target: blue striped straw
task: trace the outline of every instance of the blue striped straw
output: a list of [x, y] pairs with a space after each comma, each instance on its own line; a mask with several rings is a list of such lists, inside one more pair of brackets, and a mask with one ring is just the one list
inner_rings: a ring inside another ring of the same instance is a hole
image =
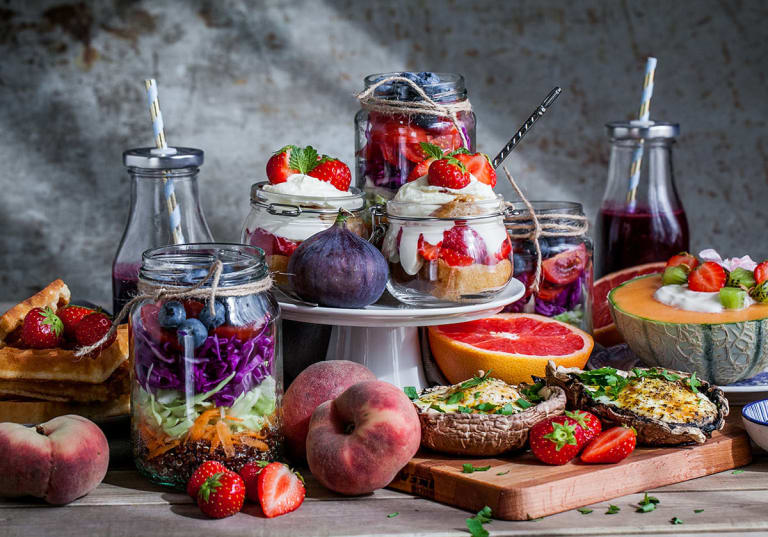
[[[638, 119], [640, 123], [648, 123], [650, 116], [650, 104], [654, 88], [654, 78], [657, 59], [650, 56], [647, 60], [643, 89], [642, 99]], [[644, 149], [644, 140], [640, 139], [639, 144], [634, 153], [630, 171], [629, 190], [627, 194], [627, 202], [632, 210], [635, 207]]]
[[[155, 79], [145, 79], [145, 85], [150, 115], [152, 122], [155, 145], [157, 149], [164, 150], [168, 149], [167, 142], [165, 136], [163, 119], [159, 104], [157, 84]], [[164, 191], [168, 213], [170, 226], [174, 244], [183, 244], [185, 241], [181, 227], [180, 216], [180, 209], [177, 203], [173, 181], [163, 173]]]

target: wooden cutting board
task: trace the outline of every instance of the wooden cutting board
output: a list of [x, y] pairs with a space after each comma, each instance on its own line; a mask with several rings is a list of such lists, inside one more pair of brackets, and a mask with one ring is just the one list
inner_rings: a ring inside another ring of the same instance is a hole
[[[622, 496], [719, 472], [748, 464], [751, 460], [751, 451], [748, 437], [739, 423], [729, 422], [722, 432], [716, 432], [705, 444], [675, 448], [638, 448], [626, 459], [619, 464], [589, 465], [572, 462], [563, 466], [551, 466], [541, 463], [529, 452], [524, 454], [489, 458], [470, 458], [460, 459], [431, 452], [420, 452], [406, 465], [389, 487], [472, 511], [478, 511], [486, 505], [491, 507], [494, 518], [509, 520], [527, 520], [549, 515]], [[472, 463], [475, 467], [492, 466], [486, 472], [462, 473], [463, 463]]]

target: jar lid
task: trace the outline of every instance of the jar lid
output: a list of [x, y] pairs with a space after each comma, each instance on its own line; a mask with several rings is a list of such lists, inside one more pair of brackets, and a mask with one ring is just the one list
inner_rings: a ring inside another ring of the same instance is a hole
[[606, 124], [606, 131], [609, 137], [616, 139], [656, 139], [661, 138], [672, 139], [680, 135], [680, 127], [678, 123], [633, 120], [631, 121], [620, 121], [610, 122]]
[[251, 190], [251, 204], [266, 207], [271, 214], [277, 214], [285, 216], [297, 216], [302, 213], [336, 214], [342, 208], [354, 212], [362, 210], [365, 205], [364, 193], [360, 189], [353, 187], [349, 188], [350, 196], [325, 197], [315, 196], [306, 196], [265, 191], [263, 187], [270, 183], [266, 182], [253, 183]]
[[141, 148], [129, 149], [123, 153], [123, 160], [124, 166], [131, 168], [160, 169], [177, 169], [202, 166], [204, 159], [204, 152], [200, 149], [181, 147], [171, 147], [163, 149], [145, 147]]

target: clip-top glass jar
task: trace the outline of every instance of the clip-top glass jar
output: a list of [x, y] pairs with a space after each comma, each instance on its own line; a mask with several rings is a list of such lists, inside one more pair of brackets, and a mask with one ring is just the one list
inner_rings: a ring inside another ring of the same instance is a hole
[[591, 333], [592, 327], [593, 250], [592, 242], [588, 235], [588, 225], [580, 203], [553, 201], [532, 201], [531, 204], [542, 228], [542, 235], [539, 240], [542, 257], [541, 274], [538, 293], [533, 293], [532, 286], [536, 268], [537, 256], [533, 240], [526, 236], [533, 231], [533, 222], [530, 218], [530, 211], [520, 202], [507, 210], [506, 223], [514, 254], [514, 276], [526, 286], [526, 292], [522, 298], [506, 307], [504, 311], [535, 313], [567, 322]]
[[[421, 113], [374, 110], [363, 102], [363, 108], [355, 115], [356, 148], [356, 185], [363, 190], [374, 203], [382, 203], [392, 198], [420, 162], [427, 158], [420, 145], [424, 142], [438, 146], [449, 152], [463, 147], [462, 136], [448, 116], [438, 116]], [[366, 89], [387, 78], [397, 76], [409, 79], [423, 89], [427, 96], [438, 104], [449, 105], [460, 103], [469, 104], [463, 75], [448, 73], [414, 72], [369, 74], [363, 81]], [[408, 83], [395, 81], [380, 86], [373, 92], [373, 97], [406, 104], [423, 100]], [[475, 152], [476, 122], [474, 113], [467, 105], [467, 110], [457, 111], [458, 123], [469, 143], [468, 151]]]
[[203, 162], [204, 154], [200, 149], [178, 147], [163, 149], [141, 148], [127, 150], [123, 154], [123, 162], [131, 176], [131, 202], [129, 218], [113, 262], [113, 312], [116, 316], [136, 292], [142, 253], [147, 249], [175, 243], [168, 207], [169, 186], [173, 184], [173, 193], [176, 201], [175, 210], [180, 225], [183, 243], [212, 242], [213, 238], [207, 224], [199, 201], [197, 180], [199, 169]]
[[266, 181], [251, 185], [251, 210], [244, 223], [241, 238], [242, 243], [260, 247], [265, 253], [268, 266], [275, 273], [275, 280], [280, 288], [290, 291], [290, 280], [284, 274], [291, 256], [297, 247], [309, 237], [330, 227], [334, 223], [340, 207], [352, 213], [347, 220], [347, 229], [367, 239], [369, 234], [367, 226], [363, 219], [364, 201], [362, 192], [358, 188], [351, 187], [345, 196], [329, 197], [289, 195], [265, 190]]
[[[262, 253], [258, 248], [237, 244], [205, 243], [162, 247], [144, 252], [138, 291], [151, 296], [161, 288], [181, 293], [204, 280], [217, 260], [223, 264], [211, 316], [208, 296], [170, 298], [154, 302], [150, 297], [134, 304], [130, 317], [130, 349], [134, 367], [131, 398], [131, 423], [134, 460], [139, 471], [155, 483], [183, 487], [197, 467], [206, 460], [218, 460], [234, 472], [253, 460], [273, 461], [281, 455], [280, 406], [282, 391], [282, 361], [279, 330], [279, 307], [269, 290], [258, 290], [258, 282], [264, 282], [269, 273]], [[229, 295], [227, 291], [247, 292], [249, 284], [254, 291], [242, 296]], [[201, 288], [207, 291], [212, 286], [210, 277]]]

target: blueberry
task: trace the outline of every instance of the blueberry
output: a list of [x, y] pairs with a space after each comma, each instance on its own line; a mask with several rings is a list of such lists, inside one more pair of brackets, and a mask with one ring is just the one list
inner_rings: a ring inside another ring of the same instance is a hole
[[158, 315], [159, 324], [164, 328], [175, 328], [181, 325], [186, 319], [186, 312], [182, 303], [178, 301], [167, 301], [162, 307]]
[[421, 85], [430, 85], [439, 83], [441, 81], [439, 76], [432, 72], [421, 72], [417, 74], [418, 79], [419, 77]]
[[208, 336], [208, 332], [205, 326], [197, 319], [192, 318], [184, 321], [178, 326], [177, 335], [180, 344], [184, 345], [184, 336], [188, 334], [194, 337], [194, 347], [198, 348], [204, 343]]
[[220, 301], [216, 300], [214, 304], [215, 313], [212, 317], [210, 310], [209, 304], [206, 303], [205, 307], [200, 312], [198, 316], [199, 321], [210, 330], [222, 325], [226, 319], [226, 307]]

